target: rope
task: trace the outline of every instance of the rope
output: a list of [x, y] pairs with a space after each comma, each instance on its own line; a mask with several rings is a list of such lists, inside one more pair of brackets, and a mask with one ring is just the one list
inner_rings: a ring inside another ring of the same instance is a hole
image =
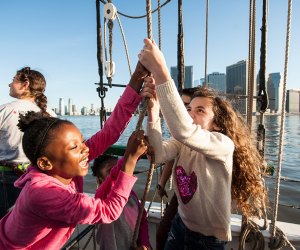
[[[118, 14], [125, 17], [133, 19], [138, 19], [147, 17], [147, 14], [139, 16], [133, 16], [125, 14], [119, 11], [117, 11]], [[166, 5], [170, 2], [172, 1], [170, 0], [166, 0], [161, 6], [160, 4], [160, 8], [165, 6]], [[158, 8], [155, 9], [151, 12], [152, 14], [156, 12], [157, 10], [158, 12]], [[103, 0], [99, 0], [104, 4], [105, 4], [107, 3]]]
[[266, 53], [267, 44], [266, 46], [267, 41], [266, 36], [267, 38], [267, 21], [268, 11], [267, 13], [268, 7], [268, 0], [263, 0], [263, 10], [262, 25], [261, 32], [262, 30], [261, 41], [261, 49], [260, 60], [259, 83], [259, 90], [257, 96], [257, 100], [260, 105], [260, 124], [258, 125], [257, 134], [257, 148], [262, 158], [264, 158], [265, 138], [265, 129], [263, 120], [264, 118], [264, 113], [266, 110], [268, 106], [268, 95], [266, 91], [266, 57], [267, 51]]
[[257, 224], [250, 220], [250, 221], [246, 222], [248, 223], [242, 222], [242, 231], [240, 237], [239, 248], [237, 249], [242, 250], [246, 249], [246, 242], [248, 242], [252, 239], [254, 239], [254, 243], [255, 243], [254, 247], [251, 249], [256, 250], [264, 250], [264, 238], [261, 232], [260, 228]]
[[177, 48], [177, 60], [178, 80], [178, 91], [180, 95], [182, 94], [182, 90], [184, 87], [184, 83], [185, 79], [184, 78], [185, 74], [184, 61], [184, 54], [183, 35], [183, 29], [182, 10], [182, 0], [178, 0], [178, 29]]
[[255, 58], [255, 41], [256, 35], [255, 37], [256, 16], [256, 0], [251, 0], [250, 2], [249, 15], [249, 52], [248, 73], [248, 77], [247, 96], [248, 94], [247, 103], [247, 123], [250, 130], [251, 130], [252, 122], [253, 102], [253, 96], [254, 78]]
[[100, 126], [101, 130], [103, 128], [103, 124], [106, 120], [106, 110], [104, 104], [104, 97], [105, 99], [107, 89], [104, 87], [103, 82], [103, 66], [102, 39], [102, 35], [100, 17], [100, 4], [98, 0], [96, 2], [96, 10], [97, 30], [97, 56], [98, 68], [98, 72], [100, 80], [99, 87], [97, 87], [98, 96], [99, 96], [101, 101], [100, 116]]
[[130, 74], [130, 76], [132, 76], [132, 72], [130, 62], [128, 49], [126, 41], [124, 32], [120, 19], [118, 14], [116, 14], [116, 18], [117, 18], [120, 29], [122, 36], [125, 49], [127, 61]]
[[159, 43], [159, 47], [160, 51], [162, 49], [161, 40], [161, 35], [162, 37], [161, 32], [161, 7], [160, 0], [158, 0], [158, 5], [157, 9], [158, 13], [158, 31]]
[[203, 86], [206, 86], [207, 84], [207, 59], [208, 43], [208, 21], [209, 5], [209, 0], [206, 0], [206, 29], [205, 46], [205, 64], [204, 81]]
[[[146, 184], [143, 196], [141, 200], [141, 207], [140, 207], [138, 216], [134, 231], [132, 243], [132, 247], [135, 249], [137, 246], [137, 241], [139, 229], [145, 204], [146, 199], [149, 192], [153, 174], [155, 166], [154, 161], [155, 163], [154, 157], [154, 153], [153, 151], [151, 152], [147, 152], [151, 154], [150, 166]], [[147, 22], [147, 30], [148, 38], [153, 41], [152, 34], [152, 26], [151, 5], [151, 0], [147, 0], [146, 2]], [[145, 98], [143, 102], [143, 109], [139, 117], [136, 128], [136, 132], [142, 128], [142, 123], [149, 106], [149, 98]]]
[[284, 71], [283, 92], [282, 104], [281, 113], [280, 131], [279, 144], [279, 148], [277, 171], [277, 180], [275, 196], [272, 223], [273, 226], [271, 232], [272, 237], [272, 241], [274, 241], [274, 239], [276, 231], [276, 224], [278, 208], [279, 192], [280, 185], [281, 169], [282, 153], [284, 128], [285, 116], [286, 93], [287, 72], [288, 68], [289, 51], [290, 37], [290, 35], [291, 15], [292, 7], [292, 1], [290, 0], [288, 2], [288, 7], [287, 28], [286, 39], [285, 58]]
[[269, 248], [272, 250], [276, 250], [281, 249], [286, 246], [289, 246], [291, 249], [296, 250], [296, 249], [290, 242], [286, 236], [283, 232], [282, 230], [277, 227], [274, 227], [276, 232], [275, 233], [275, 237], [272, 238], [269, 243]]

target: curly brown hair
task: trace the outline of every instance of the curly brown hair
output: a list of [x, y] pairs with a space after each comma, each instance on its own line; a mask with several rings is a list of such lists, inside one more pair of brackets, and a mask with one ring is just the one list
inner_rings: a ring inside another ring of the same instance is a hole
[[235, 146], [233, 157], [233, 161], [232, 184], [231, 188], [232, 200], [236, 201], [237, 207], [242, 213], [247, 219], [251, 216], [257, 216], [261, 218], [264, 214], [267, 202], [267, 191], [262, 176], [263, 160], [253, 142], [249, 128], [240, 113], [234, 110], [230, 102], [223, 98], [217, 96], [217, 92], [207, 87], [202, 87], [197, 91], [195, 92], [192, 98], [199, 97], [203, 97], [210, 98], [213, 106], [214, 118], [214, 122], [217, 127], [220, 128], [219, 132], [229, 137], [233, 142]]

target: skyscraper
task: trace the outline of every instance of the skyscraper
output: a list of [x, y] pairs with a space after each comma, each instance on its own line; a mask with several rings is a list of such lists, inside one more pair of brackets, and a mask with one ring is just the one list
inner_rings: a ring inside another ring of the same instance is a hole
[[286, 111], [290, 113], [300, 113], [300, 90], [298, 89], [299, 90], [293, 89], [289, 89], [291, 90], [287, 90], [286, 108]]
[[283, 81], [280, 73], [278, 72], [274, 73], [270, 73], [268, 78], [267, 85], [267, 90], [269, 98], [269, 108], [271, 112], [279, 113], [281, 112], [282, 94], [283, 96], [282, 89], [282, 81]]
[[[228, 94], [232, 94], [234, 98], [232, 102], [234, 108], [240, 112], [242, 114], [246, 114], [247, 110], [247, 98], [244, 97], [248, 95], [248, 62], [247, 60], [243, 60], [238, 62], [237, 63], [226, 67], [226, 93]], [[256, 112], [256, 101], [254, 98], [252, 108], [253, 112]], [[253, 92], [255, 96], [256, 94], [256, 84], [254, 84], [253, 88]], [[255, 71], [253, 75], [256, 75]]]
[[71, 117], [73, 114], [72, 104], [72, 100], [70, 97], [68, 100], [68, 113]]
[[59, 100], [59, 115], [64, 116], [65, 114], [65, 107], [64, 100], [65, 99], [61, 98]]
[[[193, 86], [193, 66], [185, 66], [184, 79], [184, 88], [192, 88]], [[175, 83], [178, 89], [178, 72], [177, 67], [173, 66], [170, 71], [171, 71], [171, 76]]]
[[207, 86], [208, 86], [214, 89], [223, 93], [226, 93], [226, 75], [224, 73], [214, 72], [212, 73], [207, 75], [207, 82], [206, 80]]

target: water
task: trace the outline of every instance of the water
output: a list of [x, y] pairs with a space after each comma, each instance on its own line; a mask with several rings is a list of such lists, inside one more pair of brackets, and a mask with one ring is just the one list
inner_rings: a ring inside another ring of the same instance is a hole
[[[281, 166], [281, 176], [297, 180], [298, 182], [281, 181], [279, 201], [278, 220], [283, 221], [300, 224], [300, 138], [300, 115], [286, 115], [285, 124], [282, 161]], [[277, 167], [279, 138], [280, 132], [280, 121], [281, 117], [276, 115], [264, 115], [264, 122], [266, 134], [265, 157], [267, 161]], [[85, 138], [89, 137], [99, 130], [100, 126], [99, 117], [95, 116], [66, 116], [62, 118], [72, 121], [80, 130]], [[129, 137], [134, 130], [137, 123], [137, 117], [134, 116], [116, 144], [122, 145], [126, 145]], [[84, 181], [84, 191], [94, 193], [96, 188], [96, 184], [95, 177], [89, 172]], [[147, 173], [138, 175], [138, 180], [134, 189], [141, 198], [145, 188]], [[276, 178], [266, 178], [266, 182], [269, 190], [271, 204], [270, 205], [272, 212], [276, 182]], [[154, 173], [151, 186], [151, 190], [148, 196], [148, 200], [152, 199], [154, 190], [157, 183], [158, 174]], [[141, 160], [136, 168], [139, 171], [147, 170], [150, 164], [145, 160]], [[163, 123], [163, 137], [168, 138], [170, 134], [165, 123]], [[256, 129], [259, 121], [258, 117], [253, 117], [253, 129]], [[146, 118], [143, 124], [146, 129]], [[169, 198], [172, 194], [172, 191], [169, 191]], [[276, 168], [274, 176], [276, 177]], [[156, 201], [158, 201], [156, 196]]]

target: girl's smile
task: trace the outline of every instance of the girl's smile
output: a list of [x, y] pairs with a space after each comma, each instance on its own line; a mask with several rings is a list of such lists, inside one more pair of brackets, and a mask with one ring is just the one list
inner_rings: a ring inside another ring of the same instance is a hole
[[47, 173], [58, 179], [65, 184], [69, 184], [73, 177], [80, 176], [85, 176], [88, 172], [88, 164], [89, 148], [85, 145], [85, 141], [82, 135], [76, 126], [72, 124], [63, 124], [55, 130], [54, 129], [55, 134], [59, 134], [61, 136], [57, 137], [53, 136], [54, 137], [45, 150], [45, 157], [49, 162], [52, 168], [46, 169]]

